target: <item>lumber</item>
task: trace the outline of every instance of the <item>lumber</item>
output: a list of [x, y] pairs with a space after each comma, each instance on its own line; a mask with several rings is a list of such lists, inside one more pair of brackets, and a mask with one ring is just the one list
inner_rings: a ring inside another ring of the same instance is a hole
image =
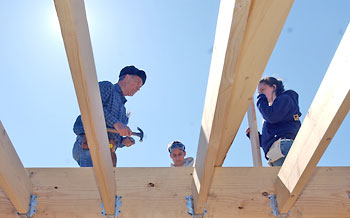
[[247, 114], [248, 122], [250, 130], [250, 138], [252, 151], [253, 163], [254, 166], [262, 166], [262, 163], [260, 149], [260, 143], [258, 130], [257, 125], [256, 116], [256, 112], [254, 104], [254, 100], [253, 99], [249, 101], [249, 104]]
[[[115, 180], [118, 185], [118, 195], [122, 196], [122, 204], [120, 217], [125, 218], [188, 218], [185, 196], [191, 195], [192, 175], [193, 168], [165, 168], [116, 168]], [[35, 218], [64, 218], [68, 217], [81, 218], [102, 218], [99, 193], [92, 168], [28, 168], [28, 173], [32, 175], [31, 180], [33, 184], [33, 194], [38, 195], [38, 204]], [[273, 218], [267, 195], [274, 193], [274, 182], [280, 167], [244, 167], [224, 168], [218, 167], [215, 171], [215, 175], [208, 197], [206, 218], [229, 218], [233, 217], [248, 218]], [[334, 217], [341, 218], [350, 217], [350, 201], [347, 195], [349, 191], [349, 181], [350, 167], [318, 167], [288, 217], [311, 218], [319, 218]], [[0, 188], [0, 217], [11, 218], [18, 218], [14, 212], [13, 207]]]
[[256, 88], [278, 38], [294, 0], [289, 0], [251, 1], [245, 1], [221, 1], [220, 6], [211, 64], [202, 118], [200, 135], [194, 172], [193, 195], [196, 213], [200, 214], [203, 212], [209, 189], [214, 173], [214, 166], [222, 166], [223, 162], [242, 121], [244, 115], [247, 110], [249, 101]]
[[29, 207], [30, 199], [32, 191], [32, 184], [30, 179], [14, 147], [11, 142], [9, 137], [1, 121], [0, 122], [0, 186], [3, 191], [7, 197], [14, 207], [16, 212], [23, 214], [27, 214]]
[[85, 132], [88, 141], [96, 178], [98, 183], [100, 194], [107, 214], [114, 214], [115, 207], [116, 187], [111, 157], [109, 147], [105, 121], [97, 78], [93, 54], [84, 4], [84, 0], [55, 0], [56, 9], [60, 24], [65, 47], [67, 55], [81, 114]]
[[193, 178], [193, 195], [195, 210], [196, 214], [202, 214], [214, 172], [214, 165], [217, 151], [219, 146], [220, 138], [220, 134], [223, 130], [222, 122], [226, 119], [226, 104], [229, 100], [231, 93], [234, 65], [235, 67], [245, 30], [250, 7], [250, 1], [231, 1], [223, 0], [220, 5], [213, 52], [210, 69], [202, 118], [201, 130], [200, 135]]
[[308, 182], [317, 164], [328, 146], [331, 142], [336, 132], [346, 116], [349, 114], [350, 102], [350, 27], [348, 27], [340, 43], [338, 48], [317, 92], [289, 153], [279, 173], [276, 182], [277, 201], [279, 209], [281, 213], [287, 213], [297, 199], [304, 187]]

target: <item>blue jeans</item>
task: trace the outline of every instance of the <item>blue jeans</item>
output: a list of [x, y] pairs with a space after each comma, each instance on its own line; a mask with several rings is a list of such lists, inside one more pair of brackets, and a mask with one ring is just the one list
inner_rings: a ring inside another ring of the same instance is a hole
[[72, 152], [73, 156], [73, 157], [77, 162], [80, 167], [93, 167], [93, 165], [90, 152], [89, 150], [83, 149], [81, 147], [83, 140], [83, 136], [79, 135], [78, 135], [74, 144]]
[[276, 160], [277, 161], [271, 163], [271, 166], [282, 166], [289, 151], [293, 143], [293, 140], [283, 140], [282, 138], [280, 146], [282, 154], [286, 157], [283, 157], [283, 158]]

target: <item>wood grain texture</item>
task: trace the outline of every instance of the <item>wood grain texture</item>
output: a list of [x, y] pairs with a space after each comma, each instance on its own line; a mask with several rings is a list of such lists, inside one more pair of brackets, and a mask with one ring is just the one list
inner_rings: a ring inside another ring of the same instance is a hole
[[256, 166], [262, 166], [261, 154], [260, 149], [260, 143], [258, 130], [257, 125], [256, 116], [256, 112], [253, 98], [252, 100], [250, 100], [248, 108], [247, 113], [248, 122], [250, 130], [250, 137], [252, 152], [253, 165]]
[[246, 1], [242, 0], [238, 1], [229, 1], [223, 0], [220, 5], [218, 20], [208, 82], [202, 118], [199, 142], [198, 147], [194, 174], [193, 193], [195, 205], [196, 213], [202, 213], [208, 194], [214, 172], [214, 166], [222, 166], [223, 162], [247, 110], [249, 101], [255, 90], [271, 54], [293, 3], [293, 0]]
[[1, 121], [0, 122], [0, 185], [1, 189], [5, 192], [7, 197], [10, 200], [3, 202], [7, 205], [13, 204], [15, 209], [14, 210], [20, 213], [27, 213], [29, 208], [30, 198], [32, 191], [32, 184], [28, 175], [16, 151], [11, 142]]
[[[191, 194], [193, 168], [117, 168], [115, 178], [118, 185], [118, 194], [123, 197], [120, 217], [125, 218], [188, 218], [185, 196]], [[38, 195], [38, 211], [34, 218], [101, 218], [100, 198], [93, 170], [89, 168], [37, 168], [35, 169], [27, 169], [33, 184], [33, 193]], [[225, 168], [217, 167], [207, 201], [207, 213], [204, 217], [213, 218], [229, 218], [233, 217], [248, 218], [273, 218], [266, 194], [274, 194], [274, 183], [280, 167], [251, 167]], [[350, 190], [350, 167], [318, 167], [292, 209], [289, 218], [295, 218], [299, 217], [308, 218], [350, 217], [350, 201], [347, 195]], [[2, 190], [0, 190], [0, 218], [17, 218], [11, 205]]]
[[282, 213], [286, 213], [292, 206], [307, 183], [320, 159], [346, 116], [349, 115], [350, 101], [350, 27], [348, 27], [342, 39], [326, 74], [319, 88], [290, 151], [279, 173], [276, 183], [277, 198], [278, 204]]
[[112, 163], [107, 135], [106, 127], [96, 72], [93, 54], [84, 4], [84, 0], [55, 0], [55, 5], [60, 24], [61, 30], [72, 76], [86, 135], [88, 142], [100, 193], [107, 214], [114, 214], [115, 204], [115, 197], [116, 189]]

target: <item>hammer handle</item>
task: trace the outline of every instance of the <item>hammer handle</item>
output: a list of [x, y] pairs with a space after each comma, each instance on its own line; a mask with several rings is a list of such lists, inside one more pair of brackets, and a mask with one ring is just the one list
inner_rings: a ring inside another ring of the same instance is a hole
[[[118, 133], [119, 135], [119, 133], [116, 129], [108, 128], [107, 127], [107, 132], [114, 133]], [[132, 131], [132, 135], [137, 135], [137, 133], [133, 132]]]

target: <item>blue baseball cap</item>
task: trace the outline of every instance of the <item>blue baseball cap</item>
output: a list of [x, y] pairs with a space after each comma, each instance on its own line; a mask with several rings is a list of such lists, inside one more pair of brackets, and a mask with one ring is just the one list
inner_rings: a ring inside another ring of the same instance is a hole
[[176, 140], [171, 142], [168, 144], [168, 150], [170, 154], [174, 149], [178, 148], [183, 151], [185, 152], [185, 145], [181, 142]]
[[145, 71], [141, 70], [140, 70], [134, 66], [127, 66], [125, 67], [120, 71], [119, 78], [127, 74], [134, 75], [135, 75], [139, 76], [142, 80], [142, 81], [144, 85], [147, 77], [146, 78], [146, 74]]

